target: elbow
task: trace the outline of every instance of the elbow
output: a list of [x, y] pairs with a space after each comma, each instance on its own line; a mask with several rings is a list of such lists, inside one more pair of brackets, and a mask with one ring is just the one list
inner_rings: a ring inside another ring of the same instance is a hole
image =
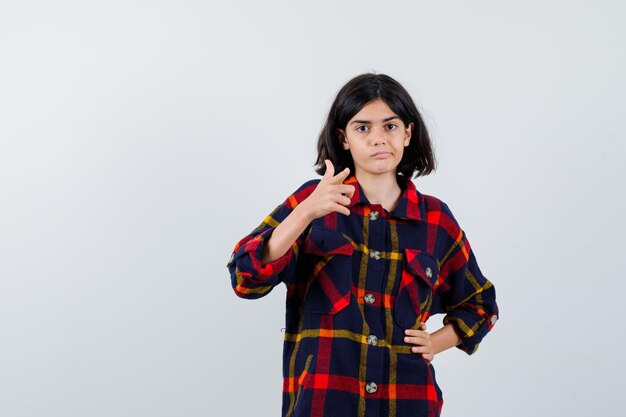
[[239, 285], [240, 286], [234, 286], [233, 289], [235, 293], [239, 298], [246, 299], [257, 299], [262, 297], [266, 295], [270, 292], [272, 288], [271, 286], [253, 287], [252, 288]]
[[245, 299], [256, 299], [262, 297], [271, 291], [273, 287], [270, 283], [266, 281], [262, 284], [255, 282], [252, 276], [246, 276], [249, 274], [244, 274], [238, 271], [234, 271], [231, 275], [231, 282], [234, 293], [237, 297]]

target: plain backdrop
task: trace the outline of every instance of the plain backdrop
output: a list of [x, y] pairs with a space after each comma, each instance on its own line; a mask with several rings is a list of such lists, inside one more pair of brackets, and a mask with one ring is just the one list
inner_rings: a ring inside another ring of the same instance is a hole
[[[432, 175], [414, 180], [418, 190], [446, 201], [470, 240], [482, 271], [495, 285], [502, 318], [472, 357], [454, 348], [436, 356], [434, 364], [445, 401], [442, 416], [621, 416], [623, 407], [624, 343], [625, 201], [626, 7], [622, 1], [232, 1], [20, 1], [0, 2], [0, 415], [4, 417], [279, 416], [285, 291], [283, 285], [257, 301], [239, 300], [232, 290], [226, 263], [235, 244], [303, 182], [315, 177], [316, 138], [337, 90], [352, 77], [369, 70], [393, 76], [409, 90], [424, 116], [434, 143], [439, 169]], [[430, 331], [441, 326], [441, 315], [428, 321]]]

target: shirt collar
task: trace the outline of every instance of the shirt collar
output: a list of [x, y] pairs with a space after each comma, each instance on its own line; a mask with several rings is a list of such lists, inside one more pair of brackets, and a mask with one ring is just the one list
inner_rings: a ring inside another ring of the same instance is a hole
[[[392, 217], [400, 218], [418, 221], [422, 221], [425, 217], [423, 198], [422, 194], [417, 190], [413, 182], [408, 178], [398, 174], [397, 180], [402, 192], [399, 201], [394, 210], [390, 213]], [[349, 207], [359, 204], [371, 205], [364, 193], [354, 174], [352, 174], [343, 182], [346, 184], [355, 185], [355, 191], [348, 206]]]

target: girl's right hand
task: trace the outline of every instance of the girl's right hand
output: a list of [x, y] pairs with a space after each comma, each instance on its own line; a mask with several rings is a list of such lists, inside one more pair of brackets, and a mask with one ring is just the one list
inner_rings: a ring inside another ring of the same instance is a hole
[[341, 183], [349, 176], [350, 169], [346, 168], [335, 176], [334, 173], [334, 167], [330, 159], [325, 159], [326, 169], [325, 173], [315, 189], [300, 205], [304, 209], [306, 208], [307, 212], [312, 220], [326, 215], [332, 212], [339, 212], [349, 217], [350, 211], [347, 207], [355, 190], [354, 186]]

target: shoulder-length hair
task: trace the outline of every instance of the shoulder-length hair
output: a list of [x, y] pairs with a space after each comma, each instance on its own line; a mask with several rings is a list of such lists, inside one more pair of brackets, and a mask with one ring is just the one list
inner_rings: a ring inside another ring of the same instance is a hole
[[366, 105], [373, 100], [380, 99], [384, 101], [394, 113], [398, 115], [406, 126], [413, 122], [414, 126], [409, 144], [405, 149], [400, 163], [397, 168], [397, 172], [408, 178], [427, 175], [436, 169], [436, 163], [429, 134], [421, 116], [408, 92], [395, 80], [387, 75], [381, 74], [365, 73], [354, 78], [341, 88], [331, 107], [325, 123], [320, 133], [317, 146], [318, 155], [314, 170], [322, 176], [326, 170], [324, 159], [330, 159], [334, 166], [336, 174], [347, 167], [351, 169], [351, 175], [355, 173], [354, 163], [349, 150], [343, 149], [339, 135], [339, 129], [346, 129], [348, 121]]

